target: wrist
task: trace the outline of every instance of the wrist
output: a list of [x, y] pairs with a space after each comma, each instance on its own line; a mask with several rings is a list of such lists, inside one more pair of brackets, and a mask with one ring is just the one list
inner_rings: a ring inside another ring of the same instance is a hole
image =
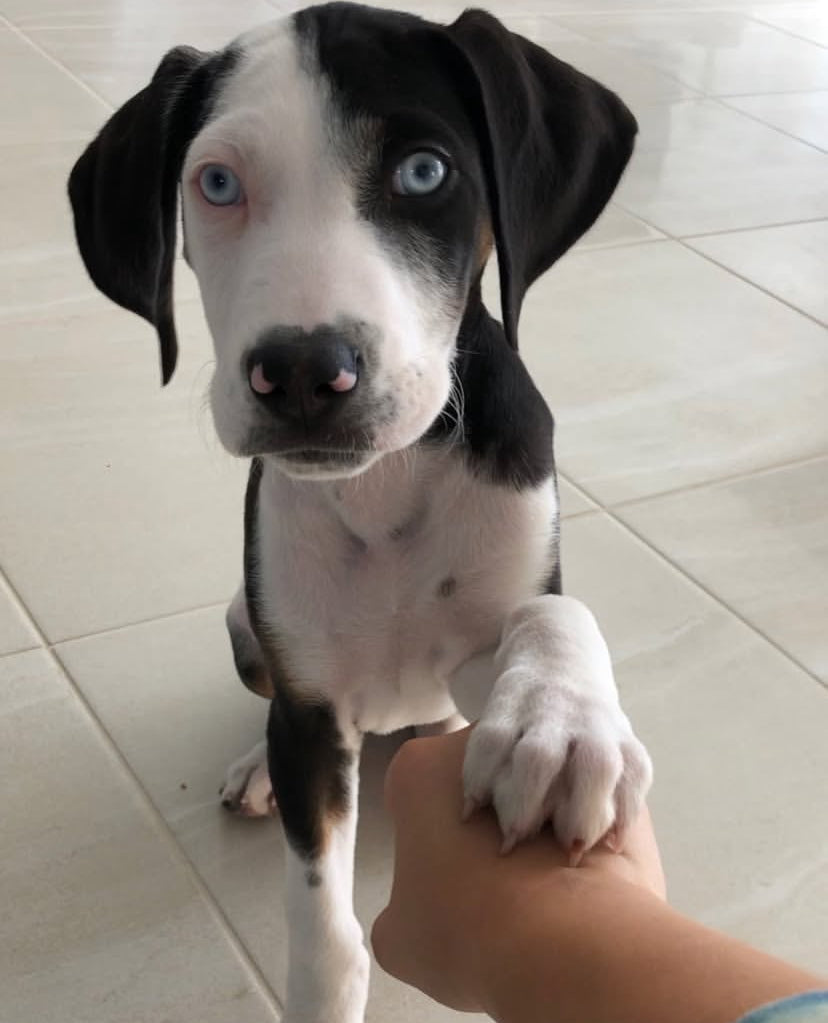
[[606, 1018], [606, 1007], [614, 1004], [615, 982], [629, 927], [657, 928], [672, 911], [654, 893], [614, 876], [605, 876], [579, 868], [562, 868], [547, 874], [544, 880], [512, 893], [507, 906], [501, 904], [492, 918], [501, 920], [501, 932], [488, 942], [480, 967], [481, 1008], [499, 1023], [575, 1023]]

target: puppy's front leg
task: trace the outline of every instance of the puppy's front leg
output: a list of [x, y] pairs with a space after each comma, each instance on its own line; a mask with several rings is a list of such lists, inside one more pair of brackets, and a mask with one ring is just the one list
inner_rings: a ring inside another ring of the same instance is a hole
[[496, 679], [481, 718], [469, 742], [464, 769], [467, 812], [482, 804], [493, 803], [503, 832], [505, 852], [550, 820], [561, 845], [573, 853], [573, 861], [610, 831], [620, 843], [627, 825], [635, 818], [652, 780], [651, 760], [621, 708], [606, 644], [590, 611], [579, 600], [559, 595], [546, 595], [524, 603], [507, 620], [494, 661]]
[[359, 736], [343, 734], [332, 704], [306, 701], [289, 692], [277, 692], [272, 704], [268, 725], [268, 766], [282, 820], [286, 842], [286, 903], [289, 945], [287, 991], [284, 1023], [362, 1023], [367, 999], [369, 958], [353, 908], [353, 871], [357, 816]]

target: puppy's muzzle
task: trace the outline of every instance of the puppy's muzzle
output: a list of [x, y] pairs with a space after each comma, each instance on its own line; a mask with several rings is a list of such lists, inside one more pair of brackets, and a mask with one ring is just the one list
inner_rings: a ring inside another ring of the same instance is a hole
[[245, 360], [245, 370], [250, 388], [256, 400], [277, 420], [287, 426], [302, 426], [305, 430], [333, 424], [352, 403], [358, 390], [363, 363], [360, 351], [334, 330], [325, 328], [285, 338], [283, 329], [276, 328], [260, 338]]

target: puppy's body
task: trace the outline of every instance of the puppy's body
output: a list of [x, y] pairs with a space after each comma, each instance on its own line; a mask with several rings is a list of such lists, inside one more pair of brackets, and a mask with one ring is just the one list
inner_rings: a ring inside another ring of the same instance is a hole
[[[171, 296], [177, 190], [180, 184], [187, 257], [198, 277], [217, 356], [211, 399], [218, 433], [228, 451], [253, 458], [246, 502], [244, 584], [227, 615], [238, 672], [249, 687], [271, 699], [267, 748], [259, 747], [230, 771], [224, 799], [251, 812], [268, 812], [272, 779], [287, 840], [287, 907], [291, 941], [285, 1023], [359, 1023], [364, 1015], [368, 960], [351, 904], [359, 752], [362, 734], [448, 719], [481, 718], [469, 744], [464, 781], [469, 806], [492, 802], [509, 847], [550, 820], [562, 844], [577, 851], [626, 826], [650, 784], [649, 760], [620, 708], [606, 646], [590, 613], [561, 594], [552, 417], [517, 354], [517, 322], [524, 291], [592, 223], [610, 195], [631, 151], [635, 123], [618, 98], [479, 12], [467, 12], [452, 27], [347, 4], [331, 4], [249, 33], [216, 56], [179, 48], [166, 57], [149, 87], [118, 112], [77, 164], [70, 185], [81, 251], [94, 280], [110, 297], [150, 319], [159, 331], [164, 379], [173, 371], [176, 349]], [[504, 325], [492, 320], [481, 303], [480, 280], [494, 240], [498, 248]]]

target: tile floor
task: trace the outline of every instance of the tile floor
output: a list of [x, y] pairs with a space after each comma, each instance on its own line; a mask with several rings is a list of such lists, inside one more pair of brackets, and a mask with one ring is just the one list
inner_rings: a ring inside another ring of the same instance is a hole
[[[530, 294], [522, 329], [524, 354], [557, 414], [565, 512], [565, 579], [594, 608], [609, 638], [626, 706], [656, 760], [653, 801], [674, 902], [683, 910], [809, 967], [828, 969], [828, 387], [828, 136], [828, 21], [823, 3], [755, 0], [497, 0], [490, 5], [520, 30], [620, 91], [640, 118], [640, 145], [615, 201], [594, 231]], [[151, 330], [94, 293], [74, 251], [63, 183], [74, 157], [114, 106], [143, 85], [161, 52], [174, 43], [218, 46], [245, 27], [289, 9], [277, 0], [0, 0], [0, 141], [7, 185], [0, 193], [0, 771], [6, 790], [0, 838], [0, 1022], [5, 1023], [256, 1023], [277, 1019], [283, 986], [284, 932], [278, 907], [280, 843], [275, 826], [231, 820], [216, 805], [223, 766], [260, 736], [265, 708], [235, 682], [221, 611], [239, 573], [243, 469], [219, 450], [204, 405], [211, 358], [192, 280], [183, 277], [178, 299], [184, 358], [174, 384], [160, 392]], [[367, 922], [387, 891], [390, 839], [376, 798], [394, 738], [367, 749], [356, 902]], [[376, 973], [370, 1013], [374, 1023], [460, 1020]], [[452, 0], [420, 0], [417, 10], [447, 19], [461, 10]]]

